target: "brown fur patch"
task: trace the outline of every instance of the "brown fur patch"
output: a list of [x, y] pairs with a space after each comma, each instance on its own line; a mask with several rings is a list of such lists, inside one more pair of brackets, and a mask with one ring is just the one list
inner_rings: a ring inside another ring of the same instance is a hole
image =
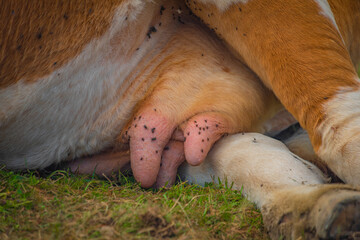
[[2, 0], [0, 11], [0, 37], [1, 41], [0, 50], [0, 89], [15, 83], [22, 79], [26, 82], [30, 82], [35, 81], [39, 78], [44, 76], [61, 67], [72, 58], [78, 55], [85, 45], [93, 39], [102, 35], [108, 28], [114, 14], [116, 8], [123, 0], [114, 0], [106, 1], [96, 0], [74, 1], [67, 0], [65, 1], [56, 0], [52, 1], [43, 0], [35, 1], [24, 1], [26, 0], [12, 1]]
[[274, 92], [287, 109], [300, 123], [308, 131], [315, 150], [321, 145], [321, 135], [316, 131], [317, 127], [326, 117], [323, 112], [323, 106], [330, 99], [343, 87], [358, 89], [359, 85], [355, 79], [356, 73], [347, 50], [343, 43], [340, 35], [329, 19], [319, 14], [320, 8], [315, 1], [282, 0], [274, 2], [268, 1], [253, 0], [243, 4], [234, 4], [224, 11], [219, 11], [213, 4], [203, 4], [199, 2], [188, 1], [187, 3], [194, 13], [200, 17], [220, 37], [225, 40], [246, 63]]
[[328, 0], [330, 6], [333, 13], [338, 26], [346, 45], [349, 52], [354, 65], [359, 68], [360, 60], [360, 1], [356, 0], [341, 0], [343, 1], [335, 0]]

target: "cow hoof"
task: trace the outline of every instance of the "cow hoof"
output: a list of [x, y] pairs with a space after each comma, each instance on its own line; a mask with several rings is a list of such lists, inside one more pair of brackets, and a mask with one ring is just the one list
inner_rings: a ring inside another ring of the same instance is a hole
[[317, 233], [320, 238], [329, 239], [360, 239], [360, 193], [355, 191], [347, 191], [343, 190], [341, 191], [337, 191], [326, 194], [319, 199], [318, 203], [314, 209], [313, 214], [315, 215], [316, 227]]
[[326, 184], [322, 185], [291, 187], [285, 189], [276, 191], [269, 200], [262, 208], [262, 212], [265, 226], [268, 230], [269, 235], [273, 239], [360, 239], [360, 191], [352, 186], [340, 184]]

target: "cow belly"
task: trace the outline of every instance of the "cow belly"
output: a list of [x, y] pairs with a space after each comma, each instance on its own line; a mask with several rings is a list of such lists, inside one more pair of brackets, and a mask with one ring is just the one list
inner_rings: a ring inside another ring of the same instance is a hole
[[[99, 38], [94, 38], [82, 51], [79, 55], [72, 59], [65, 65], [46, 76], [31, 83], [25, 81], [20, 81], [6, 88], [0, 90], [0, 164], [4, 164], [9, 168], [16, 169], [31, 168], [42, 168], [61, 161], [95, 153], [113, 145], [115, 139], [128, 119], [135, 104], [141, 97], [147, 87], [143, 85], [142, 80], [134, 81], [131, 71], [141, 71], [140, 66], [144, 67], [143, 59], [152, 58], [157, 54], [153, 52], [154, 42], [162, 43], [159, 39], [167, 41], [160, 33], [152, 37], [152, 42], [146, 37], [147, 26], [152, 20], [151, 11], [159, 10], [157, 5], [147, 2], [137, 4], [137, 11], [130, 11], [131, 7], [127, 6], [120, 6], [113, 18], [112, 24], [104, 35]], [[138, 31], [129, 32], [130, 27]], [[153, 55], [147, 55], [151, 48]], [[120, 38], [127, 35], [126, 39]]]
[[72, 66], [73, 62], [81, 64], [79, 59], [74, 59], [68, 66], [33, 84], [17, 84], [1, 92], [3, 113], [0, 129], [0, 161], [11, 168], [39, 168], [47, 166], [62, 159], [71, 159], [86, 154], [90, 154], [111, 145], [117, 133], [121, 128], [131, 107], [128, 100], [121, 100], [122, 92], [122, 81], [130, 66], [119, 63], [98, 65], [101, 57], [97, 60], [87, 62], [86, 66]]

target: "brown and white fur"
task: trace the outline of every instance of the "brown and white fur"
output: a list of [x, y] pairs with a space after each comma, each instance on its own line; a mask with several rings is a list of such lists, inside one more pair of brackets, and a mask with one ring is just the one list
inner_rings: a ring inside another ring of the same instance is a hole
[[358, 105], [359, 89], [359, 80], [354, 65], [358, 68], [360, 59], [359, 1], [321, 1], [310, 0], [304, 1], [262, 1], [258, 0], [246, 1], [187, 1], [188, 6], [225, 41], [234, 52], [260, 77], [264, 84], [273, 90], [275, 94], [286, 108], [308, 132], [315, 151], [341, 179], [348, 183], [360, 185], [360, 166], [358, 160], [360, 152], [359, 143], [360, 129], [359, 117], [360, 109]]
[[[201, 162], [213, 143], [223, 134], [244, 131], [261, 131], [261, 124], [281, 106], [272, 94], [262, 85], [254, 74], [231, 55], [221, 43], [191, 15], [182, 2], [174, 1], [113, 1], [104, 5], [97, 1], [91, 1], [85, 7], [80, 3], [63, 5], [59, 2], [42, 1], [29, 5], [20, 2], [5, 4], [2, 15], [9, 21], [4, 27], [0, 99], [1, 103], [0, 116], [0, 162], [13, 169], [33, 168], [43, 168], [52, 164], [98, 153], [109, 148], [126, 149], [131, 134], [130, 148], [131, 152], [142, 156], [132, 156], [132, 168], [137, 179], [147, 188], [155, 183], [163, 149], [177, 127], [187, 132], [193, 132], [185, 144], [185, 155], [195, 154], [193, 162]], [[198, 116], [214, 119], [212, 129], [218, 126], [201, 148], [191, 137], [197, 135], [198, 129], [194, 129], [189, 120]], [[137, 123], [133, 118], [142, 116], [143, 125], [154, 128], [153, 136], [146, 138], [142, 135], [151, 133], [134, 133]], [[139, 160], [156, 152], [156, 156], [146, 161]], [[51, 8], [49, 15], [41, 14]], [[150, 114], [157, 114], [152, 121]]]
[[[262, 85], [257, 76], [272, 90], [286, 108], [308, 132], [315, 150], [323, 161], [346, 183], [360, 185], [360, 165], [357, 161], [360, 151], [358, 142], [359, 128], [358, 79], [354, 66], [358, 64], [360, 29], [356, 27], [359, 20], [359, 1], [274, 1], [179, 1], [99, 1], [69, 2], [44, 0], [31, 4], [25, 1], [7, 1], [1, 3], [0, 16], [3, 23], [0, 30], [0, 162], [10, 169], [43, 168], [53, 164], [77, 159], [69, 167], [84, 173], [97, 169], [98, 173], [121, 169], [130, 159], [135, 176], [145, 188], [156, 183], [162, 186], [175, 175], [177, 168], [185, 159], [193, 165], [198, 165], [204, 160], [213, 143], [226, 133], [249, 131], [263, 132], [268, 125], [263, 123], [282, 107], [269, 90]], [[324, 186], [325, 180], [316, 167], [294, 156], [282, 145], [261, 135], [234, 135], [220, 141], [201, 166], [202, 171], [185, 171], [186, 179], [203, 183], [211, 175], [230, 178], [237, 188], [244, 186], [246, 194], [262, 208], [265, 222], [274, 238], [281, 235], [296, 238], [303, 229], [311, 228], [309, 237], [342, 236], [343, 232], [333, 232], [333, 226], [346, 232], [358, 230], [359, 192], [347, 185]], [[324, 219], [316, 215], [317, 205], [330, 204]], [[184, 4], [207, 25], [208, 29], [189, 13]], [[341, 219], [348, 211], [354, 213], [349, 222]], [[330, 228], [325, 224], [334, 213], [336, 217]], [[338, 206], [345, 204], [345, 210], [338, 212]], [[208, 140], [197, 135], [210, 136]], [[161, 168], [161, 156], [165, 164]]]

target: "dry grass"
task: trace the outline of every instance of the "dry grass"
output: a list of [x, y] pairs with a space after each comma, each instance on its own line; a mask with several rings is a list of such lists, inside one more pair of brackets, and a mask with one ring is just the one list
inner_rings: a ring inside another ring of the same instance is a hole
[[0, 170], [0, 239], [150, 239], [168, 238], [181, 239], [264, 239], [268, 238], [263, 228], [261, 215], [255, 207], [241, 196], [239, 192], [233, 191], [228, 187], [216, 186], [212, 184], [205, 187], [201, 187], [181, 182], [167, 190], [145, 190], [139, 187], [131, 176], [120, 176], [112, 180], [102, 180], [92, 176], [74, 176], [65, 171], [57, 171], [49, 175], [36, 172], [18, 173]]

